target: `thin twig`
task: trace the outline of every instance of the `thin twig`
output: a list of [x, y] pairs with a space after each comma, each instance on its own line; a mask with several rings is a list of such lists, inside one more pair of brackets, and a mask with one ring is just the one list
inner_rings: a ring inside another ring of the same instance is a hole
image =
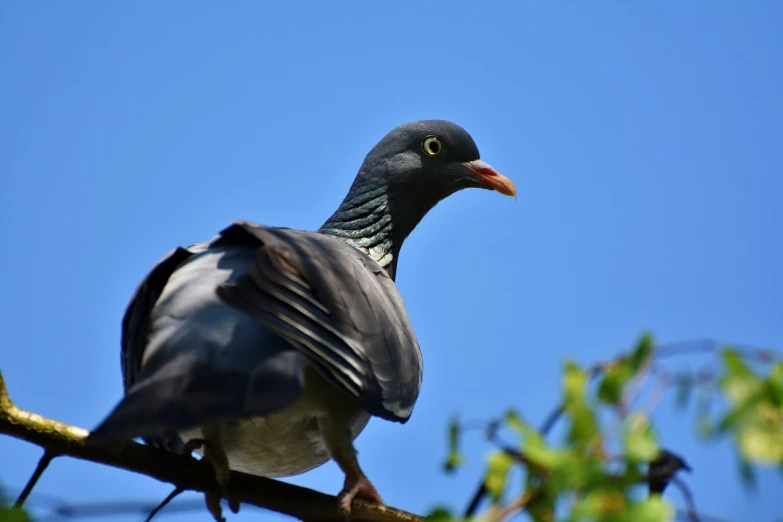
[[546, 436], [548, 433], [554, 426], [557, 421], [564, 412], [564, 405], [558, 405], [547, 417], [539, 429], [542, 435]]
[[[136, 501], [123, 500], [119, 501], [109, 501], [73, 504], [65, 502], [61, 502], [57, 505], [46, 509], [52, 514], [36, 519], [40, 522], [60, 522], [64, 519], [105, 518], [112, 516], [124, 516], [129, 514], [146, 516], [156, 505], [154, 501]], [[162, 514], [157, 514], [158, 518], [175, 513], [204, 511], [204, 499], [189, 499], [180, 501], [171, 502]], [[258, 509], [258, 506], [248, 505], [246, 509]], [[27, 503], [34, 505], [32, 497]]]
[[652, 363], [652, 358], [648, 358], [628, 385], [619, 404], [620, 416], [626, 416], [641, 395], [645, 386], [653, 374]]
[[776, 350], [740, 343], [732, 343], [720, 342], [715, 339], [708, 339], [695, 340], [678, 342], [661, 345], [656, 348], [656, 353], [655, 358], [660, 358], [692, 354], [714, 353], [718, 351], [722, 348], [729, 348], [741, 353], [744, 357], [757, 360], [761, 362], [769, 362], [780, 359], [781, 355]]
[[[643, 414], [646, 418], [650, 418], [663, 397], [667, 388], [673, 383], [668, 371], [661, 367], [657, 367], [653, 369], [653, 373], [656, 374], [656, 378], [652, 389], [643, 407], [640, 408]], [[658, 375], [659, 371], [662, 375]]]
[[14, 508], [21, 508], [29, 496], [36, 484], [51, 461], [59, 455], [52, 452], [45, 450], [37, 465], [35, 470], [17, 499], [14, 504]]
[[162, 502], [152, 509], [148, 515], [145, 519], [145, 522], [150, 522], [155, 515], [175, 498], [179, 495], [185, 491], [185, 490], [179, 487], [176, 487]]
[[672, 477], [671, 483], [675, 484], [680, 491], [686, 503], [687, 507], [686, 513], [691, 522], [701, 522], [696, 507], [694, 498], [689, 488], [686, 483], [677, 477]]
[[522, 495], [506, 506], [497, 509], [496, 513], [490, 515], [489, 519], [495, 522], [504, 522], [517, 513], [525, 509], [540, 493], [539, 489], [525, 491]]
[[480, 503], [488, 492], [486, 487], [485, 482], [482, 481], [479, 485], [474, 494], [464, 513], [463, 518], [466, 519], [472, 518], [475, 513], [478, 509]]

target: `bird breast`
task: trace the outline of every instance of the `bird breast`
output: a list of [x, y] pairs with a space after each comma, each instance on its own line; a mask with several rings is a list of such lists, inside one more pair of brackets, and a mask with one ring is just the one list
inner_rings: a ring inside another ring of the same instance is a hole
[[[250, 474], [273, 478], [297, 475], [318, 467], [329, 461], [331, 457], [319, 427], [319, 418], [326, 417], [339, 420], [350, 432], [351, 441], [355, 440], [367, 425], [372, 416], [360, 408], [358, 404], [340, 392], [309, 368], [302, 396], [291, 406], [283, 410], [263, 416], [222, 422], [222, 444], [228, 458], [230, 469]], [[204, 437], [200, 427], [179, 433], [183, 441]]]

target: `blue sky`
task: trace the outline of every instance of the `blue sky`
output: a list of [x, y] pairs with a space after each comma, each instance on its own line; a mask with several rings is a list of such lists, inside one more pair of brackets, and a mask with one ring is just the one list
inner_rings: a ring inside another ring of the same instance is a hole
[[[425, 355], [425, 383], [412, 420], [405, 427], [375, 419], [357, 441], [362, 465], [389, 504], [420, 513], [441, 502], [463, 507], [480, 475], [486, 444], [469, 437], [467, 469], [454, 478], [440, 473], [447, 419], [456, 411], [466, 418], [487, 418], [512, 405], [538, 424], [555, 402], [562, 362], [571, 357], [585, 364], [612, 356], [649, 328], [664, 342], [706, 337], [783, 348], [783, 235], [783, 79], [781, 75], [783, 4], [772, 1], [713, 1], [679, 2], [277, 2], [3, 2], [0, 10], [0, 229], [4, 243], [0, 260], [0, 366], [17, 405], [78, 426], [93, 427], [120, 398], [119, 327], [126, 302], [139, 280], [170, 248], [209, 238], [235, 218], [298, 228], [317, 228], [339, 204], [366, 152], [390, 129], [406, 120], [447, 118], [465, 127], [476, 140], [484, 159], [516, 182], [519, 201], [485, 191], [466, 190], [437, 205], [404, 245], [397, 279]], [[693, 416], [672, 412], [668, 398], [659, 413], [664, 445], [685, 455], [696, 471], [688, 478], [701, 510], [733, 520], [772, 520], [779, 512], [780, 475], [762, 472], [759, 492], [749, 496], [738, 485], [733, 453], [724, 445], [704, 445], [695, 438]], [[36, 491], [74, 502], [163, 498], [170, 488], [146, 477], [62, 458], [45, 475]], [[41, 452], [31, 445], [0, 437], [0, 483], [21, 488]], [[330, 464], [290, 481], [336, 494], [343, 476]], [[236, 520], [278, 518], [249, 509]], [[169, 516], [169, 520], [210, 520], [205, 513]]]

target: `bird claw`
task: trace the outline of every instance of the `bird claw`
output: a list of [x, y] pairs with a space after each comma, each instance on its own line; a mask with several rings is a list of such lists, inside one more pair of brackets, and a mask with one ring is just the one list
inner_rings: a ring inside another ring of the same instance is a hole
[[206, 506], [216, 522], [225, 522], [225, 519], [222, 515], [222, 509], [221, 504], [222, 496], [220, 490], [212, 490], [204, 493]]
[[194, 451], [203, 447], [209, 447], [209, 442], [204, 439], [190, 439], [182, 446], [181, 453], [184, 455], [190, 455]]
[[240, 504], [229, 492], [229, 481], [230, 471], [228, 467], [228, 463], [222, 450], [213, 446], [207, 439], [191, 439], [184, 444], [182, 451], [183, 454], [188, 455], [197, 449], [204, 448], [204, 459], [208, 461], [212, 466], [215, 472], [215, 478], [221, 488], [205, 492], [205, 501], [207, 509], [212, 515], [216, 522], [225, 522], [225, 517], [222, 516], [222, 509], [221, 504], [222, 498], [226, 498], [228, 503], [229, 508], [235, 515], [239, 512]]
[[234, 514], [238, 514], [240, 504], [228, 491], [228, 485], [224, 484], [221, 489], [212, 490], [205, 492], [205, 501], [207, 509], [212, 515], [216, 522], [224, 522], [227, 520], [222, 515], [222, 511], [221, 502], [223, 498], [226, 498], [229, 508]]
[[227, 488], [224, 490], [224, 494], [227, 500], [229, 508], [234, 514], [238, 514], [240, 507], [240, 502], [235, 498], [229, 494]]
[[359, 498], [381, 505], [385, 504], [374, 486], [366, 476], [362, 474], [357, 479], [353, 480], [346, 477], [343, 489], [338, 496], [338, 503], [341, 513], [347, 518], [351, 512], [351, 505], [354, 498]]

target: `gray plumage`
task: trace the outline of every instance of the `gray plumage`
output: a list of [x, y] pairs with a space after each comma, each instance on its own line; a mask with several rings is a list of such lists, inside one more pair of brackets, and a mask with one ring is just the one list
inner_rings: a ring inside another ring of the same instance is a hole
[[298, 349], [332, 383], [355, 400], [369, 413], [392, 421], [407, 422], [419, 393], [422, 379], [422, 359], [420, 349], [397, 287], [381, 266], [367, 255], [339, 240], [318, 233], [266, 227], [249, 223], [241, 223], [223, 233], [249, 234], [260, 243], [251, 270], [234, 285], [223, 285], [216, 291], [224, 300], [266, 325]]
[[204, 455], [214, 464], [219, 482], [226, 486], [228, 468], [271, 477], [299, 474], [334, 458], [347, 475], [340, 506], [347, 511], [355, 494], [380, 503], [380, 497], [359, 468], [352, 443], [373, 415], [404, 424], [411, 416], [422, 382], [422, 355], [394, 279], [402, 242], [437, 201], [467, 187], [489, 188], [510, 196], [517, 193], [512, 183], [479, 159], [477, 146], [465, 131], [452, 123], [434, 120], [405, 124], [388, 133], [368, 155], [343, 202], [317, 233], [236, 222], [210, 241], [173, 250], [153, 268], [132, 296], [122, 323], [122, 367], [126, 396], [88, 438], [90, 443], [139, 437], [159, 447], [182, 452], [185, 441], [207, 439]]
[[[129, 387], [125, 398], [112, 415], [91, 435], [94, 440], [109, 432], [114, 438], [155, 437], [165, 433], [186, 432], [195, 426], [214, 421], [267, 415], [293, 405], [302, 394], [305, 367], [310, 365], [368, 413], [399, 422], [408, 421], [422, 382], [422, 356], [397, 286], [375, 260], [342, 241], [319, 233], [270, 227], [244, 222], [232, 225], [211, 241], [172, 252], [155, 267], [135, 295], [125, 320], [123, 370]], [[238, 462], [231, 467], [269, 476], [297, 474], [329, 460], [325, 446], [310, 434], [303, 439], [282, 438], [280, 452], [295, 455], [286, 449], [286, 439], [298, 447], [299, 467], [284, 461], [278, 471], [273, 461], [256, 467]], [[233, 445], [239, 453], [250, 457], [259, 451], [240, 439]], [[314, 414], [303, 412], [302, 424], [316, 426]], [[365, 425], [370, 416], [361, 416], [355, 423]]]

